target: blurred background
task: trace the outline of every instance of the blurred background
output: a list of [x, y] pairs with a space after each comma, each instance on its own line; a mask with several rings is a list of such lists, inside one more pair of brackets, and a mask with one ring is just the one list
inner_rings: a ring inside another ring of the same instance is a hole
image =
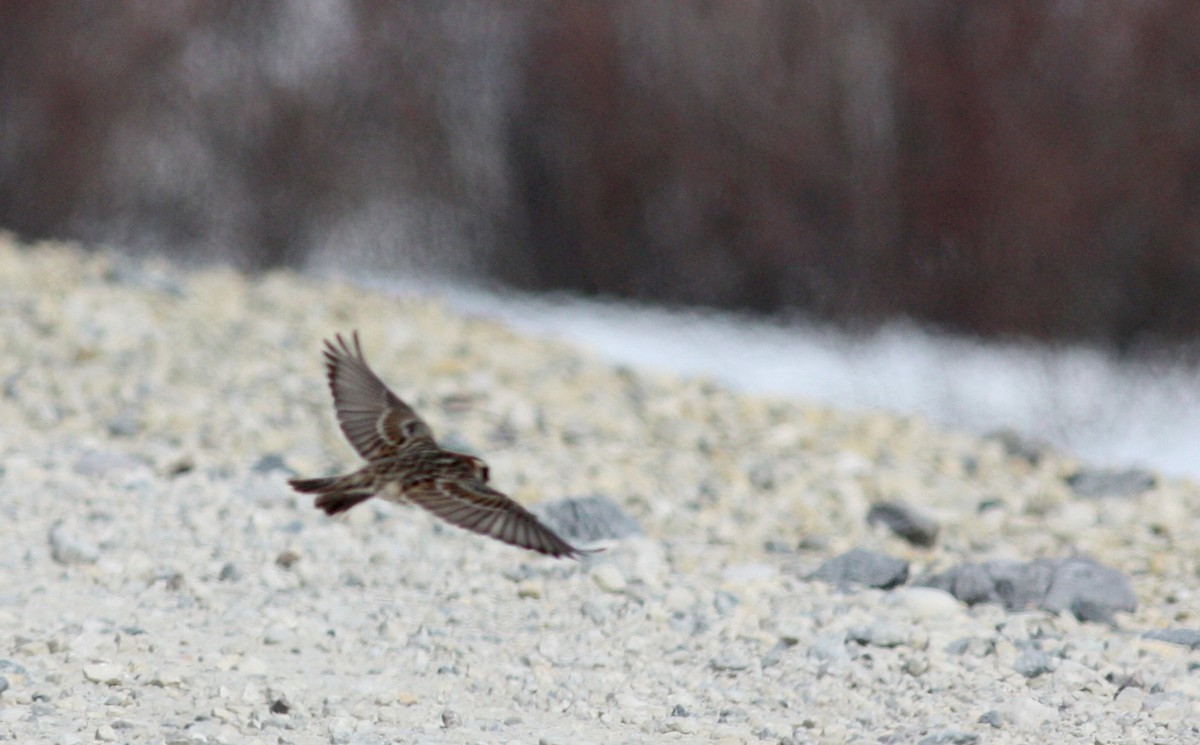
[[[940, 338], [939, 355], [898, 377], [964, 389], [1005, 387], [951, 366], [996, 367], [995, 349], [1027, 371], [1012, 396], [1045, 389], [1044, 407], [1072, 406], [1015, 423], [1038, 434], [1119, 428], [1137, 411], [1155, 411], [1145, 430], [1168, 433], [1183, 463], [1200, 463], [1200, 433], [1172, 428], [1171, 412], [1196, 413], [1193, 340], [1200, 325], [1200, 5], [1190, 0], [1026, 0], [874, 2], [713, 0], [604, 2], [164, 1], [93, 3], [0, 3], [0, 227], [27, 239], [56, 237], [256, 270], [280, 266], [410, 280], [432, 276], [472, 286], [550, 292], [744, 313], [722, 323], [721, 338], [761, 340], [762, 352], [741, 351], [754, 371], [775, 368], [759, 356], [775, 348], [823, 361], [813, 376], [842, 386], [848, 365], [862, 369], [859, 404], [907, 406], [910, 397], [879, 380], [907, 369], [889, 350], [906, 344], [910, 357]], [[546, 309], [473, 294], [461, 302], [532, 323]], [[1169, 378], [1175, 387], [1155, 406], [1119, 394]], [[790, 384], [804, 373], [785, 366], [770, 386], [822, 397], [830, 393]], [[934, 417], [976, 426], [962, 397]], [[598, 302], [571, 317], [616, 317]], [[831, 328], [873, 348], [830, 342]], [[797, 331], [785, 340], [771, 335], [784, 319]], [[738, 377], [727, 357], [710, 371]]]

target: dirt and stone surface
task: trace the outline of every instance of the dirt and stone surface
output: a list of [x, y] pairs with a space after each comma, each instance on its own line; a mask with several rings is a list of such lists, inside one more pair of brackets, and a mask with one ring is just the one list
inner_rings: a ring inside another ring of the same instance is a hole
[[[1008, 435], [981, 438], [886, 413], [847, 414], [802, 401], [740, 396], [709, 383], [614, 367], [577, 348], [518, 335], [486, 319], [462, 317], [431, 300], [393, 297], [288, 273], [254, 276], [0, 240], [0, 740], [28, 743], [1024, 743], [1200, 743], [1200, 490], [1193, 483], [1107, 471]], [[359, 462], [336, 429], [319, 354], [323, 338], [355, 328], [380, 375], [423, 414], [446, 445], [487, 457], [495, 485], [537, 510], [591, 497], [616, 506], [642, 529], [577, 562], [548, 559], [448, 527], [418, 511], [374, 501], [332, 520], [286, 486], [286, 478], [345, 471]], [[1096, 613], [1094, 598], [1059, 611], [979, 600], [974, 606], [921, 582], [962, 566], [1047, 566], [1086, 556], [1127, 582], [1137, 609]], [[883, 589], [810, 577], [827, 562], [854, 549], [902, 560], [908, 569]], [[914, 510], [910, 540], [887, 526], [903, 508]]]

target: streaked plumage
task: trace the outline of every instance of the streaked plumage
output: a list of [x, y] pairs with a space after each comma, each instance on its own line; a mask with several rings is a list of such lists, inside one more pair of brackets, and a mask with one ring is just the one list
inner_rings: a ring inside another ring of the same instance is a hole
[[352, 348], [339, 333], [335, 344], [327, 339], [325, 353], [329, 383], [339, 424], [350, 444], [368, 462], [361, 470], [342, 476], [288, 481], [296, 491], [318, 495], [313, 505], [331, 515], [343, 512], [374, 496], [398, 503], [410, 502], [453, 524], [507, 543], [557, 557], [574, 557], [584, 552], [568, 544], [519, 504], [488, 485], [488, 468], [480, 458], [439, 448], [429, 426], [409, 406], [387, 388], [367, 364], [355, 331]]

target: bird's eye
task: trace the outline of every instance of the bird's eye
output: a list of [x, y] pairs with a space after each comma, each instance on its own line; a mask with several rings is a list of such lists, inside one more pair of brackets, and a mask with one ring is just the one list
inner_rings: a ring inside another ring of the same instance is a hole
[[489, 469], [487, 465], [480, 462], [477, 467], [478, 477], [482, 482], [487, 482], [489, 478]]

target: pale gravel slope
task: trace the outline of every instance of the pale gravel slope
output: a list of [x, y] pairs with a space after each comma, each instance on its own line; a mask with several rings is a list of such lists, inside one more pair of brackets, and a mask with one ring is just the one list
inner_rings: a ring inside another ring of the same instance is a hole
[[[23, 250], [0, 238], [0, 611], [1, 737], [20, 742], [318, 743], [435, 742], [894, 742], [939, 741], [1095, 743], [1197, 741], [1200, 651], [1139, 638], [1144, 630], [1199, 626], [1200, 492], [1190, 483], [1168, 482], [1132, 500], [1081, 500], [1062, 481], [1077, 465], [1052, 453], [1035, 466], [1007, 455], [1000, 445], [888, 415], [852, 416], [792, 401], [737, 396], [705, 383], [614, 369], [568, 347], [520, 337], [489, 321], [457, 317], [439, 306], [278, 274], [250, 280], [227, 270], [189, 270], [47, 246]], [[581, 563], [555, 562], [442, 527], [420, 513], [375, 503], [333, 521], [286, 488], [287, 469], [309, 476], [346, 468], [356, 462], [336, 431], [321, 370], [320, 340], [359, 328], [369, 360], [453, 444], [486, 455], [496, 484], [527, 504], [567, 496], [607, 494], [640, 520], [648, 535]], [[995, 607], [966, 608], [932, 591], [842, 593], [802, 578], [825, 559], [859, 545], [911, 559], [914, 573], [966, 559], [1056, 557], [1084, 551], [1133, 577], [1141, 608], [1114, 629], [1039, 613], [1007, 614]], [[886, 497], [922, 506], [944, 525], [937, 548], [923, 552], [865, 527], [869, 503]], [[1051, 654], [1053, 672], [1026, 679], [1013, 666], [1033, 646]], [[867, 626], [879, 643], [845, 642]], [[1001, 500], [1002, 508], [977, 512], [984, 500]], [[966, 653], [946, 648], [967, 638]]]

